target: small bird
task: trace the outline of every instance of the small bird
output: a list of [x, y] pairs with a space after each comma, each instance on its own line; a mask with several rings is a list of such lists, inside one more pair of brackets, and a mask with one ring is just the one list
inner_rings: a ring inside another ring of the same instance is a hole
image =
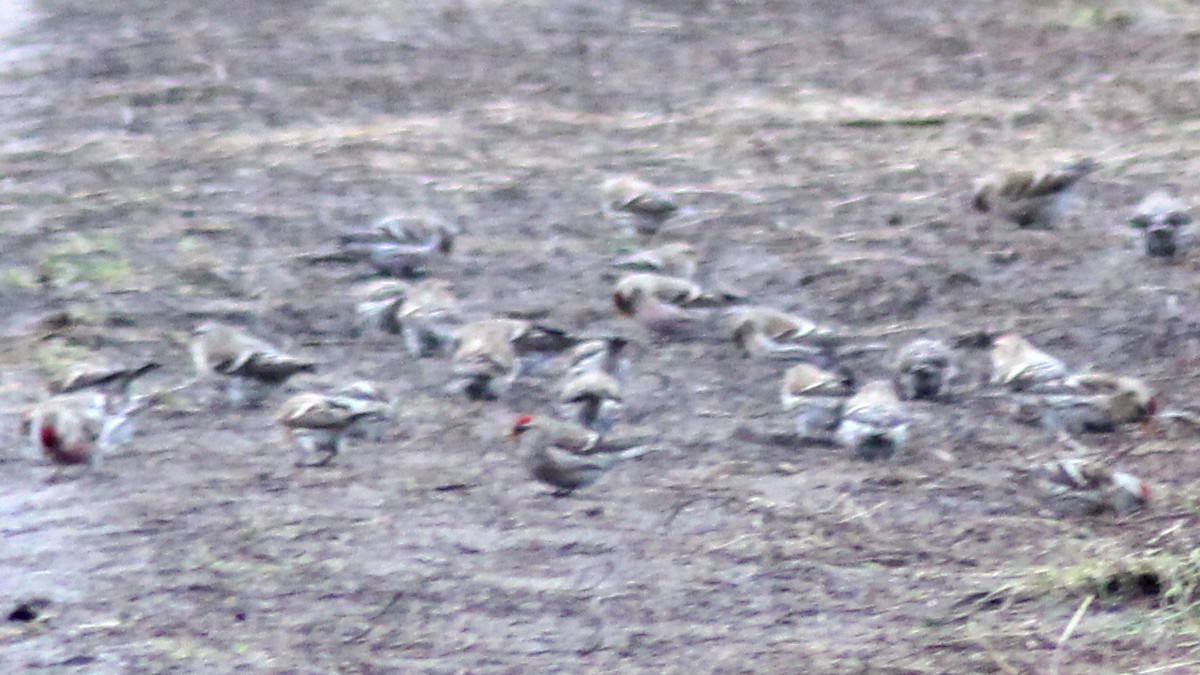
[[458, 331], [463, 319], [458, 299], [449, 281], [438, 279], [429, 279], [417, 283], [410, 287], [407, 296], [396, 315], [405, 346], [409, 353], [417, 357], [424, 357], [444, 354], [450, 352], [458, 336]]
[[43, 454], [56, 464], [65, 465], [85, 464], [98, 469], [104, 453], [128, 441], [131, 435], [131, 419], [159, 398], [157, 394], [122, 400], [99, 391], [86, 389], [81, 391], [53, 396], [35, 405], [22, 419], [22, 429], [29, 437], [32, 449]]
[[973, 209], [985, 213], [992, 212], [1022, 228], [1052, 228], [1064, 210], [1069, 192], [1078, 181], [1099, 168], [1098, 163], [1090, 159], [1086, 159], [1058, 169], [1040, 173], [1028, 170], [1012, 171], [987, 177], [976, 183], [973, 199]]
[[347, 430], [347, 437], [364, 439], [374, 442], [380, 442], [386, 439], [396, 420], [397, 402], [388, 396], [386, 392], [374, 382], [359, 379], [334, 391], [332, 396], [351, 399], [378, 406], [378, 412], [358, 421]]
[[1148, 421], [1157, 411], [1157, 399], [1149, 386], [1135, 378], [1099, 372], [1074, 375], [1063, 380], [1060, 386], [1034, 394], [1017, 396], [1017, 414], [1019, 419], [1040, 421], [1047, 429], [1064, 431], [1074, 434], [1089, 432], [1112, 432], [1121, 425]]
[[910, 417], [897, 396], [890, 381], [878, 380], [867, 383], [843, 405], [841, 419], [836, 431], [836, 438], [840, 445], [853, 451], [863, 459], [889, 459], [906, 446]]
[[714, 315], [701, 309], [728, 302], [729, 298], [706, 293], [697, 283], [684, 279], [649, 273], [635, 273], [620, 278], [615, 284], [612, 296], [613, 302], [619, 312], [634, 319], [647, 330], [657, 335], [671, 337], [685, 337], [705, 332], [712, 327]]
[[[150, 372], [158, 369], [162, 366], [155, 362], [147, 362], [135, 367], [129, 367], [107, 364], [82, 362], [74, 364], [49, 382], [50, 394], [55, 395], [83, 392], [97, 392], [102, 396], [101, 405], [107, 418], [114, 419], [108, 433], [107, 441], [110, 446], [122, 445], [130, 440], [134, 432], [134, 416], [128, 413], [111, 418], [117, 411], [127, 407], [131, 411], [140, 410], [146, 403], [135, 402], [130, 393], [133, 381]], [[149, 402], [150, 397], [142, 397], [143, 401]]]
[[1015, 472], [1014, 478], [1021, 484], [1035, 491], [1047, 506], [1060, 515], [1084, 516], [1111, 513], [1120, 516], [1127, 515], [1146, 506], [1151, 498], [1153, 492], [1147, 483], [1127, 473], [1115, 471], [1080, 459], [1066, 459], [1036, 465]]
[[895, 380], [896, 388], [901, 398], [907, 400], [915, 400], [919, 399], [936, 400], [945, 393], [951, 380], [955, 377], [957, 370], [951, 349], [940, 340], [920, 338], [907, 343], [897, 354]]
[[356, 300], [354, 307], [354, 335], [363, 335], [375, 331], [394, 334], [400, 333], [400, 321], [395, 317], [408, 295], [408, 283], [391, 279], [379, 279], [358, 283], [350, 292]]
[[853, 374], [846, 368], [840, 367], [835, 371], [823, 370], [811, 364], [803, 363], [793, 366], [785, 371], [780, 392], [780, 404], [784, 412], [794, 414], [798, 434], [805, 439], [825, 439], [837, 428], [841, 420], [843, 407], [847, 399], [853, 392], [854, 381]]
[[232, 326], [216, 322], [205, 322], [195, 330], [191, 348], [192, 358], [198, 378], [216, 374], [226, 378], [228, 401], [234, 406], [253, 407], [260, 405], [271, 392], [295, 374], [314, 371], [317, 364], [287, 354], [266, 342]]
[[554, 496], [567, 496], [577, 489], [594, 484], [619, 461], [644, 455], [651, 449], [646, 445], [615, 452], [592, 452], [599, 440], [599, 435], [565, 423], [524, 415], [517, 418], [508, 432], [508, 438], [522, 445], [525, 464], [535, 479], [556, 488]]
[[456, 228], [439, 219], [424, 219], [406, 216], [389, 216], [368, 229], [349, 232], [342, 235], [339, 242], [341, 251], [351, 258], [367, 262], [379, 273], [389, 276], [405, 278], [413, 278], [423, 274], [433, 259], [451, 255], [455, 241]]
[[487, 319], [465, 324], [459, 332], [457, 346], [451, 358], [452, 370], [451, 391], [464, 393], [470, 400], [495, 400], [510, 388], [518, 373], [518, 355], [513, 342], [528, 330], [529, 322], [513, 319]]
[[54, 396], [35, 405], [26, 415], [23, 421], [23, 429], [28, 433], [31, 446], [35, 452], [40, 452], [56, 464], [63, 465], [87, 464], [94, 467], [99, 465], [101, 456], [109, 447], [109, 438], [115, 425], [107, 423], [109, 417], [104, 394], [97, 392], [86, 391]]
[[298, 465], [319, 467], [328, 465], [336, 456], [344, 451], [346, 433], [354, 426], [364, 420], [374, 416], [386, 418], [391, 412], [390, 406], [384, 403], [348, 396], [333, 396], [311, 392], [294, 395], [283, 403], [278, 414], [278, 421], [284, 429], [285, 436], [301, 448], [308, 456], [320, 455], [319, 459], [312, 463], [299, 462]]
[[401, 306], [405, 303], [409, 292], [409, 283], [390, 279], [368, 281], [355, 286], [352, 293], [358, 300], [355, 306], [356, 323], [355, 332], [360, 335], [375, 331], [396, 334], [401, 333], [401, 326], [397, 315]]
[[1177, 253], [1181, 230], [1191, 223], [1191, 217], [1185, 204], [1180, 199], [1162, 191], [1156, 191], [1147, 196], [1138, 204], [1130, 221], [1130, 226], [1143, 232], [1143, 236], [1146, 254], [1151, 257], [1172, 257]]
[[823, 346], [805, 343], [826, 343], [836, 336], [833, 330], [802, 317], [763, 306], [746, 306], [733, 309], [729, 313], [733, 342], [745, 356], [770, 359], [808, 359], [823, 353]]
[[651, 236], [658, 232], [669, 218], [678, 211], [679, 206], [672, 196], [663, 190], [645, 181], [632, 176], [618, 176], [607, 179], [602, 183], [601, 190], [603, 197], [602, 210], [612, 218], [622, 223], [634, 233]]
[[135, 367], [83, 362], [74, 364], [48, 383], [52, 394], [64, 394], [89, 389], [96, 389], [108, 395], [124, 399], [128, 398], [128, 389], [134, 380], [162, 366], [157, 362], [147, 362]]
[[621, 336], [611, 336], [603, 338], [593, 339], [582, 341], [565, 354], [566, 364], [566, 377], [583, 372], [598, 370], [612, 377], [622, 386], [628, 383], [632, 369], [632, 364], [627, 352], [628, 338]]
[[522, 415], [515, 420], [508, 433], [509, 440], [519, 441], [524, 449], [532, 450], [538, 447], [552, 447], [575, 454], [585, 455], [596, 450], [602, 438], [600, 433], [573, 422], [557, 420], [543, 416]]
[[694, 281], [699, 270], [700, 256], [695, 246], [688, 242], [672, 242], [655, 247], [641, 250], [613, 261], [613, 268], [655, 273]]
[[618, 279], [613, 288], [613, 299], [618, 309], [630, 308], [643, 298], [652, 298], [677, 307], [700, 305], [712, 306], [704, 290], [697, 282], [683, 278], [654, 273], [630, 273]]
[[1028, 390], [1051, 386], [1060, 382], [1070, 374], [1066, 365], [1058, 359], [1035, 347], [1019, 334], [1009, 333], [996, 338], [993, 343], [991, 351], [991, 362], [992, 366], [991, 383], [1006, 386], [1014, 391]]
[[514, 348], [520, 360], [518, 375], [539, 372], [542, 367], [579, 344], [580, 340], [563, 329], [545, 324], [514, 319], [509, 320], [518, 322], [522, 326], [512, 340]]
[[562, 382], [559, 391], [559, 403], [563, 416], [567, 419], [593, 431], [603, 434], [611, 430], [618, 420], [623, 404], [621, 386], [617, 379], [602, 370], [592, 369], [569, 373]]

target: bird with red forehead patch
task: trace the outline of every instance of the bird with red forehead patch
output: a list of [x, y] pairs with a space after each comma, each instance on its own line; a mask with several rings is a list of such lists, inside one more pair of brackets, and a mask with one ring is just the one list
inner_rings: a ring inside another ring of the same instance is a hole
[[555, 420], [549, 417], [522, 415], [515, 419], [507, 435], [510, 440], [519, 441], [524, 448], [529, 449], [539, 446], [550, 446], [573, 453], [585, 453], [594, 449], [600, 441], [601, 434], [574, 423]]
[[104, 396], [95, 392], [82, 392], [52, 397], [37, 404], [31, 409], [23, 423], [24, 429], [28, 434], [32, 450], [43, 455], [56, 464], [98, 466], [103, 452], [108, 449], [112, 435], [120, 423], [120, 418], [109, 417]]
[[1034, 491], [1043, 504], [1058, 515], [1084, 516], [1111, 513], [1120, 516], [1127, 515], [1146, 506], [1152, 497], [1152, 489], [1147, 483], [1128, 473], [1112, 470], [1106, 467], [1080, 459], [1065, 459], [1036, 465], [1015, 472], [1013, 477], [1017, 482]]
[[577, 489], [594, 484], [618, 462], [646, 454], [650, 449], [647, 445], [614, 452], [596, 452], [600, 435], [573, 424], [524, 414], [515, 419], [508, 433], [509, 438], [520, 443], [524, 462], [534, 479], [556, 488], [554, 496], [565, 496]]

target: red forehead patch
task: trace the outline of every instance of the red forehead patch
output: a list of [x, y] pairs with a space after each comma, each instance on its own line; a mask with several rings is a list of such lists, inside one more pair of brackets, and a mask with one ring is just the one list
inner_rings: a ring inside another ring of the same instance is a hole
[[1139, 484], [1139, 492], [1141, 497], [1145, 500], [1149, 500], [1151, 496], [1151, 490], [1148, 484], [1143, 482]]
[[59, 443], [57, 433], [53, 427], [48, 425], [41, 428], [39, 434], [40, 443], [46, 448], [51, 449], [57, 449]]
[[532, 422], [532, 416], [528, 415], [524, 415], [517, 418], [514, 422], [514, 427], [521, 427], [526, 426]]

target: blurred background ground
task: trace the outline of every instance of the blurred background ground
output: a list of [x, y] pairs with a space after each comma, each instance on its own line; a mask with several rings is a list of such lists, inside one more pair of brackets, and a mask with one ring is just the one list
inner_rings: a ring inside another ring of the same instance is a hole
[[[920, 406], [914, 448], [894, 466], [862, 465], [827, 447], [772, 445], [780, 365], [746, 362], [719, 340], [640, 348], [629, 406], [631, 424], [658, 428], [667, 451], [636, 460], [572, 499], [553, 500], [527, 477], [500, 437], [513, 412], [543, 409], [546, 383], [529, 382], [499, 404], [465, 405], [442, 396], [445, 363], [411, 361], [393, 339], [352, 340], [346, 290], [362, 270], [307, 266], [295, 256], [328, 245], [338, 231], [399, 210], [434, 210], [462, 220], [465, 230], [455, 257], [439, 266], [474, 315], [517, 309], [579, 331], [618, 327], [607, 302], [608, 261], [631, 243], [599, 216], [597, 184], [609, 173], [634, 172], [674, 189], [703, 222], [680, 235], [702, 244], [717, 276], [757, 299], [897, 345], [912, 337], [1016, 329], [1076, 367], [1096, 366], [1148, 378], [1173, 408], [1192, 404], [1200, 345], [1195, 249], [1172, 264], [1147, 261], [1124, 225], [1131, 205], [1154, 188], [1196, 198], [1199, 6], [1187, 1], [686, 2], [292, 1], [44, 0], [0, 7], [6, 45], [0, 82], [0, 398], [12, 431], [3, 473], [0, 610], [33, 596], [52, 600], [46, 620], [0, 625], [0, 662], [6, 670], [338, 672], [676, 671], [1189, 673], [1199, 670], [1195, 534], [1200, 466], [1191, 429], [1168, 425], [1085, 439], [1096, 453], [1156, 485], [1155, 508], [1122, 520], [1055, 520], [1038, 513], [1006, 480], [1011, 467], [1073, 454], [1036, 430], [1012, 425], [992, 400], [968, 398], [960, 406]], [[37, 396], [44, 373], [86, 354], [163, 360], [162, 383], [190, 374], [183, 344], [198, 319], [230, 318], [325, 365], [297, 388], [375, 377], [404, 400], [394, 437], [357, 447], [328, 471], [297, 471], [269, 410], [228, 416], [178, 403], [147, 414], [135, 445], [110, 458], [103, 474], [46, 484], [52, 468], [22, 456], [16, 414]], [[1083, 186], [1068, 221], [1056, 232], [1018, 231], [967, 213], [971, 180], [1000, 166], [1050, 167], [1086, 155], [1104, 164]], [[877, 353], [855, 363], [867, 378], [885, 373]], [[971, 377], [984, 375], [983, 352], [964, 352]], [[40, 319], [65, 319], [47, 335]]]

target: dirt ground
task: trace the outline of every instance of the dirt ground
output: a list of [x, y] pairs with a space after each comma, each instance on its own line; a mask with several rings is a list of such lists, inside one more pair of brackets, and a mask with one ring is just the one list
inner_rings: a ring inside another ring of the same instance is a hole
[[[408, 359], [396, 339], [351, 337], [349, 288], [365, 269], [309, 265], [296, 256], [330, 246], [337, 232], [391, 212], [435, 211], [463, 222], [460, 248], [433, 272], [451, 280], [473, 316], [519, 310], [583, 333], [627, 328], [609, 307], [610, 260], [632, 243], [600, 215], [598, 185], [607, 174], [632, 171], [677, 190], [694, 224], [675, 233], [702, 244], [715, 275], [753, 297], [896, 347], [919, 334], [954, 338], [1016, 328], [1075, 367], [1100, 367], [1149, 379], [1168, 408], [1192, 406], [1200, 354], [1200, 249], [1170, 264], [1146, 260], [1125, 224], [1132, 204], [1156, 187], [1197, 198], [1200, 85], [1195, 72], [1200, 19], [1195, 2], [722, 0], [592, 2], [183, 0], [44, 0], [12, 13], [0, 70], [0, 399], [11, 431], [0, 468], [0, 611], [37, 596], [52, 602], [39, 621], [0, 623], [0, 670], [81, 672], [437, 672], [1200, 673], [1200, 556], [1195, 551], [1200, 473], [1194, 430], [1174, 422], [1081, 439], [1096, 455], [1153, 483], [1154, 507], [1126, 518], [1056, 519], [1036, 508], [1008, 478], [1013, 467], [1079, 453], [1009, 419], [996, 399], [968, 392], [957, 405], [919, 404], [911, 450], [891, 466], [858, 462], [827, 446], [778, 442], [791, 423], [776, 409], [780, 364], [744, 360], [721, 338], [659, 345], [640, 339], [626, 422], [656, 431], [663, 450], [617, 468], [601, 484], [560, 500], [529, 478], [501, 436], [513, 413], [547, 411], [549, 381], [530, 378], [497, 403], [467, 404], [445, 396], [446, 362]], [[394, 434], [382, 443], [360, 443], [331, 468], [300, 470], [273, 425], [273, 408], [238, 415], [211, 411], [184, 396], [144, 415], [135, 444], [109, 457], [102, 471], [47, 481], [55, 469], [24, 454], [16, 419], [53, 369], [81, 356], [161, 360], [168, 367], [146, 387], [167, 386], [191, 375], [185, 349], [190, 328], [207, 316], [235, 321], [323, 364], [290, 390], [375, 378], [404, 402]], [[967, 211], [971, 180], [1000, 166], [1048, 167], [1086, 155], [1103, 162], [1057, 231], [1020, 231]], [[885, 375], [886, 354], [868, 353], [852, 363], [863, 379]], [[970, 382], [986, 376], [986, 352], [963, 348]]]

